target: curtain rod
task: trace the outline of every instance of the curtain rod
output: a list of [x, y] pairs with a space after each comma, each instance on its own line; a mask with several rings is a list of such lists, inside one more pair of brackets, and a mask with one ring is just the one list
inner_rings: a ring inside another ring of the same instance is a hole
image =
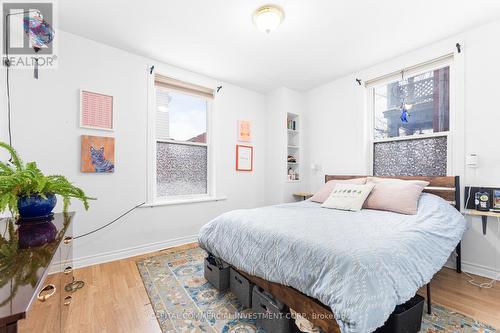
[[[396, 71], [368, 80], [364, 83], [365, 87], [370, 85], [375, 82], [383, 80], [400, 74], [406, 72], [419, 69], [420, 68], [445, 60], [454, 56], [453, 52], [441, 56], [412, 66], [402, 68], [402, 69]], [[358, 78], [356, 81], [359, 83]]]

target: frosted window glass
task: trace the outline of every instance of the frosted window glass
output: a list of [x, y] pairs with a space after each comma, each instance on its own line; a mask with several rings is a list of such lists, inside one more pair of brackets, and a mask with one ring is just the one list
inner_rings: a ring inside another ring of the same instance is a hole
[[157, 142], [157, 197], [173, 196], [180, 195], [207, 194], [207, 147], [203, 146], [182, 144]]
[[374, 157], [373, 172], [375, 176], [446, 176], [447, 172], [447, 137], [436, 137], [432, 138], [418, 139], [374, 143]]

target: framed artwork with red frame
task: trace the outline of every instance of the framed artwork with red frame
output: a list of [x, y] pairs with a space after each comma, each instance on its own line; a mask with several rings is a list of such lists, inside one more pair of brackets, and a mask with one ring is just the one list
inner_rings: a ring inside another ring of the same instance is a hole
[[252, 146], [240, 145], [236, 145], [236, 170], [239, 171], [253, 171], [253, 148]]

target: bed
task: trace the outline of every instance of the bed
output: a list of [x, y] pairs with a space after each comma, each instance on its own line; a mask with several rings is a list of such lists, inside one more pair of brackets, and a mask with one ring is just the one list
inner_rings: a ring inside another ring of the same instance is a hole
[[[199, 242], [202, 248], [227, 262], [254, 283], [266, 290], [294, 310], [302, 314], [325, 332], [368, 333], [383, 325], [396, 305], [403, 303], [413, 297], [419, 288], [429, 283], [433, 275], [441, 269], [452, 252], [457, 249], [457, 271], [460, 271], [460, 242], [466, 225], [464, 219], [457, 209], [459, 205], [459, 177], [398, 177], [396, 178], [426, 180], [430, 183], [421, 196], [417, 215], [406, 215], [365, 209], [358, 212], [350, 212], [321, 208], [319, 204], [309, 201], [228, 212], [207, 223], [200, 231]], [[325, 180], [354, 178], [363, 176], [326, 176]]]

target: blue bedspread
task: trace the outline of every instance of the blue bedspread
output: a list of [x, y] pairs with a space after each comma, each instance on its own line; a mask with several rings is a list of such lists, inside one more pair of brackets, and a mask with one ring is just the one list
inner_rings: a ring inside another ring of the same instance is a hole
[[433, 275], [441, 269], [461, 238], [466, 226], [463, 216], [445, 200], [430, 194], [421, 194], [417, 215], [407, 215], [371, 210], [362, 210], [358, 212], [350, 212], [321, 208], [319, 204], [309, 201], [251, 209], [231, 211], [221, 215], [202, 227], [199, 236], [200, 246], [236, 267], [252, 275], [295, 288], [307, 295], [317, 299], [331, 308], [343, 333], [369, 333], [382, 326], [397, 305], [405, 302], [415, 295], [416, 291], [430, 281]]

